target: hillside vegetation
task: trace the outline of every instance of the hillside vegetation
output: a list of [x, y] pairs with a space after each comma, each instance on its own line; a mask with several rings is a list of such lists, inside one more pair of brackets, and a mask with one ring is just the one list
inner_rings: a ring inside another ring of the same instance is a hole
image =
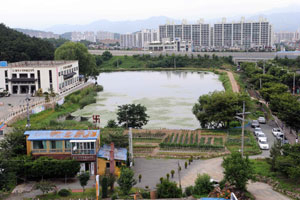
[[4, 24], [0, 24], [0, 60], [2, 60], [10, 62], [14, 62], [30, 60], [53, 60], [54, 54], [54, 48], [52, 44], [48, 42], [41, 39], [36, 38], [32, 38], [24, 34], [12, 29], [8, 28]]

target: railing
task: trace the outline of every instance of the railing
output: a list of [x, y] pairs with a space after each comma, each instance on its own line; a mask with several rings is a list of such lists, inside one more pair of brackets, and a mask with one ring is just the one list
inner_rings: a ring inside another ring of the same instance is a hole
[[50, 149], [49, 151], [50, 153], [63, 152], [63, 150], [61, 149]]
[[[34, 101], [29, 103], [29, 110], [31, 110], [38, 106], [46, 104], [50, 104], [59, 101], [62, 97], [66, 96], [72, 92], [74, 92], [70, 90], [81, 85], [87, 84], [87, 85], [92, 83], [87, 82], [85, 83], [79, 81], [74, 85], [70, 86], [70, 87], [65, 89], [60, 95], [53, 98], [50, 98], [50, 101], [48, 102], [44, 100]], [[13, 109], [4, 117], [0, 118], [0, 122], [6, 123], [13, 119], [15, 117], [27, 112], [27, 107], [25, 104], [24, 106], [20, 106], [20, 108], [14, 109]]]
[[95, 150], [76, 150], [71, 153], [74, 155], [94, 155], [95, 154]]
[[47, 153], [47, 149], [34, 149], [33, 148], [32, 153]]

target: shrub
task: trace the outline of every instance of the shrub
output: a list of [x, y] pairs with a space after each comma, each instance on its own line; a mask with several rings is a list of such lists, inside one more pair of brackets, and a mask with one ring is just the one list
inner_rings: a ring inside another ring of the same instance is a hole
[[148, 191], [141, 191], [140, 193], [143, 198], [146, 199], [150, 199], [150, 192]]
[[193, 194], [200, 195], [207, 194], [212, 191], [213, 187], [213, 185], [210, 181], [210, 176], [208, 174], [204, 174], [202, 175], [198, 175], [196, 180], [195, 182], [194, 191], [193, 189]]
[[171, 170], [171, 175], [173, 179], [175, 172], [174, 170]]
[[108, 178], [107, 177], [103, 177], [102, 180], [102, 184], [101, 182], [102, 188], [102, 198], [107, 198], [108, 188]]
[[180, 198], [182, 195], [182, 189], [177, 186], [176, 182], [171, 182], [168, 180], [164, 179], [161, 184], [157, 184], [157, 194], [158, 198]]
[[185, 194], [186, 196], [190, 196], [194, 193], [193, 192], [194, 187], [193, 186], [189, 186], [185, 188]]
[[71, 193], [69, 190], [65, 189], [61, 189], [58, 193], [58, 195], [62, 197], [66, 197], [70, 195]]

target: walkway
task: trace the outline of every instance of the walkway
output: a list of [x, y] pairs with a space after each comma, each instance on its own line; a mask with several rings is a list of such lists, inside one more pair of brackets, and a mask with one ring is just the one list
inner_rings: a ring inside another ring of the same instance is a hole
[[240, 88], [237, 82], [234, 77], [233, 73], [230, 71], [225, 70], [221, 70], [219, 69], [218, 71], [227, 73], [227, 75], [230, 81], [232, 87], [232, 91], [236, 93], [239, 93], [240, 92]]

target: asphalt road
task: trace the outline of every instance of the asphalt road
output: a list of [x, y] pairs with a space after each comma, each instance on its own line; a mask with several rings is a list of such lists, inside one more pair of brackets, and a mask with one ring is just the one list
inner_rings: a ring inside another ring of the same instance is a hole
[[[277, 126], [275, 126], [268, 124], [260, 124], [260, 127], [265, 134], [266, 135], [269, 146], [270, 147], [269, 150], [262, 150], [262, 154], [254, 156], [251, 156], [251, 158], [262, 158], [269, 157], [270, 155], [270, 150], [276, 140], [277, 139], [273, 136], [272, 131], [272, 129], [276, 127]], [[252, 134], [253, 132], [254, 128], [248, 128], [251, 129]]]

